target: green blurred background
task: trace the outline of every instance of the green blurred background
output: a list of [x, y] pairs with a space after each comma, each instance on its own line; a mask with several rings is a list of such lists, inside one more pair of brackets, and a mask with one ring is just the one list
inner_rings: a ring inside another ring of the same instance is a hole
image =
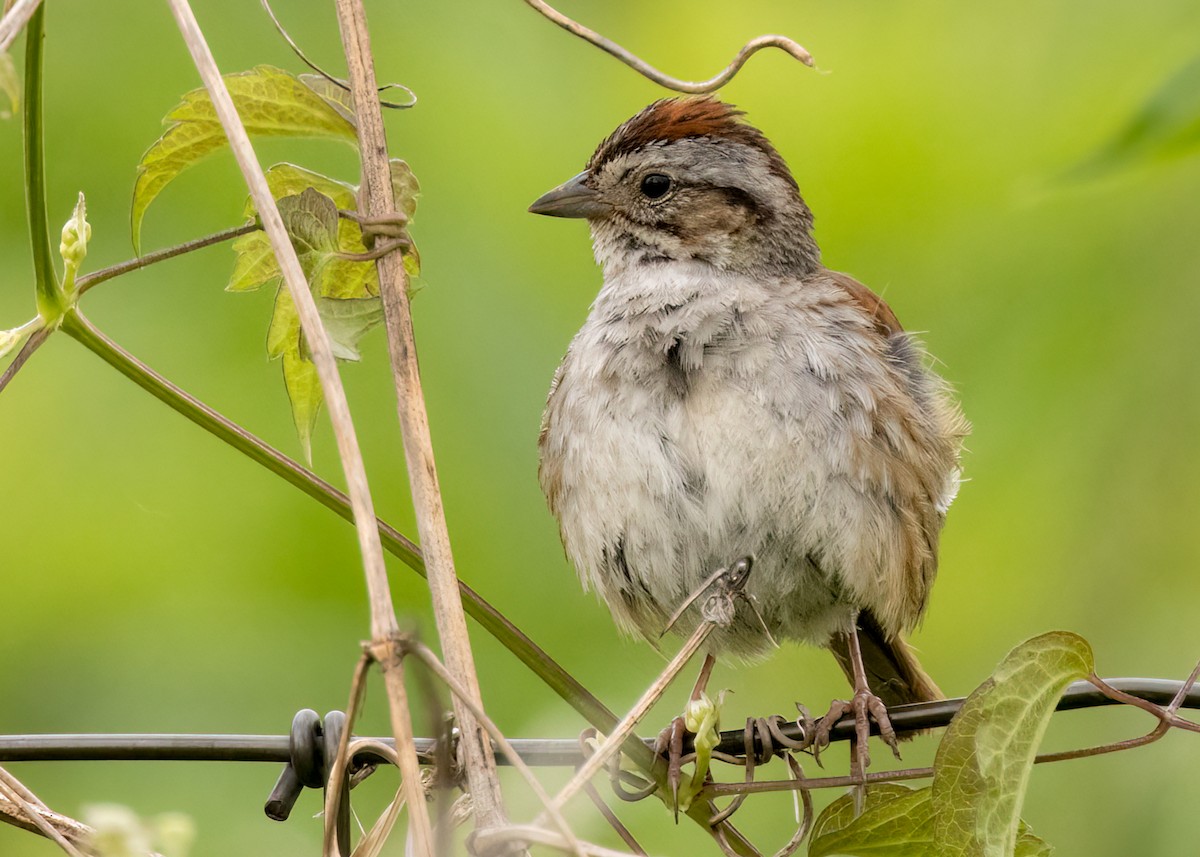
[[[1199, 158], [1135, 166], [1084, 184], [1051, 180], [1101, 147], [1157, 87], [1196, 55], [1200, 8], [1194, 1], [1016, 3], [667, 1], [565, 4], [568, 12], [677, 75], [712, 75], [749, 36], [784, 31], [814, 51], [820, 74], [774, 52], [755, 57], [723, 95], [745, 108], [787, 157], [814, 212], [826, 262], [883, 292], [909, 330], [921, 331], [974, 423], [964, 485], [945, 530], [941, 577], [916, 645], [946, 691], [968, 693], [1015, 643], [1049, 628], [1074, 629], [1093, 642], [1101, 674], [1183, 677], [1200, 653], [1196, 607], [1200, 593], [1200, 343]], [[309, 499], [173, 413], [64, 336], [53, 337], [0, 397], [0, 733], [140, 731], [284, 732], [297, 708], [340, 709], [369, 616], [353, 530]], [[421, 105], [387, 119], [393, 154], [409, 159], [424, 188], [413, 232], [425, 262], [415, 313], [426, 392], [459, 573], [615, 709], [626, 709], [663, 665], [647, 646], [618, 639], [605, 610], [579, 591], [537, 487], [535, 433], [550, 375], [600, 283], [583, 225], [527, 216], [528, 202], [580, 168], [599, 138], [662, 91], [513, 1], [504, 3], [370, 3], [379, 77], [411, 85]], [[180, 94], [199, 85], [165, 4], [49, 2], [46, 81], [48, 184], [54, 234], [83, 189], [94, 231], [88, 270], [129, 258], [128, 213], [135, 165]], [[224, 294], [233, 254], [221, 246], [101, 286], [84, 301], [93, 321], [157, 370], [291, 454], [299, 454], [278, 369], [263, 352], [271, 296]], [[1193, 854], [1200, 757], [1196, 736], [1178, 733], [1145, 750], [1036, 768], [1024, 817], [1064, 855]], [[199, 854], [317, 854], [319, 801], [307, 793], [288, 824], [267, 822], [260, 809], [278, 771], [262, 764], [44, 763], [11, 766], [53, 808], [76, 815], [89, 802], [121, 802], [148, 816], [181, 809], [196, 820]], [[380, 514], [414, 534], [383, 337], [367, 338], [365, 361], [344, 371]], [[763, 665], [719, 668], [713, 686], [730, 688], [725, 726], [846, 692], [830, 656], [788, 645]], [[162, 247], [237, 223], [246, 191], [227, 152], [182, 176], [149, 210], [144, 247]], [[475, 629], [476, 652], [487, 708], [510, 736], [575, 736], [584, 724], [489, 637]], [[0, 122], [0, 328], [18, 325], [34, 313], [17, 121]], [[196, 7], [223, 71], [270, 63], [301, 71], [256, 3], [211, 0]], [[279, 0], [275, 9], [312, 56], [336, 72], [341, 54], [332, 5]], [[1134, 735], [1153, 724], [1133, 711], [1060, 715], [1047, 740], [1057, 750]], [[692, 823], [672, 824], [660, 804], [619, 808], [651, 853], [717, 852]], [[258, 147], [263, 163], [289, 160], [356, 181], [355, 154], [337, 143], [268, 141]], [[791, 834], [790, 798], [756, 796], [738, 818], [762, 847], [773, 850]], [[433, 636], [426, 595], [414, 573], [393, 562], [394, 592], [404, 619]], [[49, 842], [0, 826], [0, 855], [55, 854]], [[324, 424], [315, 441], [315, 469], [340, 482], [335, 448]], [[366, 814], [379, 807], [395, 776], [385, 772], [355, 793]], [[583, 803], [572, 814], [581, 836], [618, 844]], [[375, 687], [360, 731], [387, 733], [386, 705]], [[686, 692], [678, 688], [655, 713], [652, 729], [666, 723]], [[522, 785], [509, 779], [516, 818], [533, 812]], [[908, 763], [926, 763], [934, 742], [922, 739], [905, 750]]]

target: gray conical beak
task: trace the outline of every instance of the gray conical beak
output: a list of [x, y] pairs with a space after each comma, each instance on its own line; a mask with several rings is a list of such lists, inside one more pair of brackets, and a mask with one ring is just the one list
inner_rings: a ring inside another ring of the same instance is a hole
[[610, 213], [610, 207], [599, 199], [596, 191], [583, 183], [590, 173], [585, 171], [540, 197], [527, 209], [532, 213], [558, 217], [575, 218], [602, 218]]

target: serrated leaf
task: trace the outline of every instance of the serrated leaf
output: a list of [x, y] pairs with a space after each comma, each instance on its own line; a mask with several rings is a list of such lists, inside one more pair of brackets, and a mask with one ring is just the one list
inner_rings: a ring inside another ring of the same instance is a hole
[[239, 237], [232, 242], [232, 248], [235, 254], [234, 270], [225, 290], [233, 292], [252, 291], [260, 288], [265, 285], [278, 285], [281, 280], [281, 272], [269, 239], [264, 232], [256, 231]]
[[314, 300], [331, 343], [334, 356], [341, 360], [358, 361], [362, 358], [357, 345], [363, 335], [383, 321], [382, 301], [378, 298], [333, 299], [316, 296]]
[[[263, 65], [247, 72], [227, 75], [223, 78], [245, 127], [250, 136], [338, 138], [353, 144], [356, 140], [355, 126], [327, 101], [293, 75], [281, 69]], [[140, 229], [147, 208], [162, 190], [184, 170], [226, 145], [227, 141], [207, 92], [203, 88], [186, 93], [182, 102], [165, 116], [166, 131], [144, 154], [138, 166], [131, 216], [131, 231], [135, 251], [140, 253]]]
[[376, 297], [379, 293], [379, 283], [377, 270], [373, 261], [369, 262], [353, 261], [336, 257], [329, 260], [314, 285], [314, 294], [331, 299], [354, 299]]
[[315, 365], [298, 353], [288, 351], [283, 354], [282, 363], [284, 380], [299, 441], [307, 463], [311, 466], [312, 460], [311, 442], [312, 432], [323, 403], [323, 393]]
[[1052, 846], [1032, 833], [1023, 822], [1019, 830], [1014, 853], [1014, 857], [1051, 857], [1054, 850]]
[[290, 350], [300, 353], [300, 338], [301, 328], [298, 315], [290, 294], [286, 287], [281, 286], [277, 292], [268, 331], [266, 345], [268, 356], [273, 359], [282, 357], [284, 353]]
[[[357, 187], [290, 163], [280, 163], [269, 168], [266, 173], [269, 188], [276, 199], [299, 194], [310, 187], [330, 198], [338, 209], [357, 209]], [[377, 296], [379, 292], [378, 274], [372, 261], [354, 261], [335, 257], [327, 260], [326, 265], [312, 285], [315, 295], [333, 298], [360, 298]], [[415, 213], [420, 185], [405, 161], [393, 158], [390, 163], [397, 208], [410, 220]], [[337, 250], [343, 253], [360, 254], [366, 252], [360, 227], [350, 219], [338, 219]], [[404, 253], [404, 266], [410, 277], [416, 277], [420, 272], [420, 255], [414, 247]], [[249, 219], [256, 215], [252, 200], [246, 199], [245, 214]], [[245, 262], [235, 263], [235, 274], [239, 265], [250, 265], [254, 260], [248, 258]], [[253, 250], [256, 245], [247, 241], [246, 250]], [[232, 282], [229, 290], [247, 290], [243, 288], [233, 288]], [[234, 250], [239, 249], [235, 241]]]
[[814, 824], [808, 857], [935, 857], [932, 836], [932, 808], [929, 788], [914, 790], [899, 784], [881, 783], [867, 787], [863, 813], [855, 819], [853, 795], [846, 795], [833, 802], [823, 811]]
[[305, 357], [302, 348], [301, 326], [296, 308], [286, 287], [281, 286], [277, 292], [267, 339], [267, 350], [270, 357], [281, 360], [284, 381], [298, 438], [307, 461], [311, 464], [311, 436], [324, 399], [314, 363]]
[[305, 73], [298, 76], [301, 81], [324, 100], [350, 123], [356, 125], [358, 120], [353, 109], [351, 93], [345, 88], [334, 83], [321, 75]]
[[[277, 200], [288, 196], [299, 195], [306, 189], [311, 188], [332, 199], [338, 208], [354, 208], [356, 188], [349, 184], [294, 164], [283, 162], [271, 166], [264, 172], [267, 183], [273, 197]], [[254, 217], [256, 212], [252, 199], [248, 198], [245, 205], [245, 214], [248, 219]]]
[[934, 843], [938, 854], [950, 857], [1008, 857], [1014, 853], [1020, 824], [1019, 816], [1035, 754], [1061, 693], [1070, 682], [1090, 675], [1095, 667], [1090, 646], [1080, 636], [1066, 632], [1051, 632], [1025, 642], [1012, 651], [983, 685], [970, 695], [948, 729], [937, 752], [932, 793]]
[[0, 91], [8, 99], [10, 106], [9, 110], [0, 109], [0, 119], [8, 119], [17, 112], [20, 106], [21, 86], [13, 60], [7, 52], [0, 51]]
[[1087, 179], [1140, 163], [1180, 156], [1200, 150], [1200, 58], [1196, 58], [1159, 87], [1116, 135], [1094, 155], [1065, 175], [1066, 179]]
[[311, 279], [316, 271], [337, 251], [338, 214], [336, 205], [329, 197], [312, 188], [308, 188], [298, 195], [289, 196], [277, 201], [277, 207], [281, 218], [307, 276]]
[[397, 210], [405, 215], [411, 221], [415, 213], [420, 189], [419, 183], [407, 162], [401, 159], [394, 158], [389, 161], [393, 189]]

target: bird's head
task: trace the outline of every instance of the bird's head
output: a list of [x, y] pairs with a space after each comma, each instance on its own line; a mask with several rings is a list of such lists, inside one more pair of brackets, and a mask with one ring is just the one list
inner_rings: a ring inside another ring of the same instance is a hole
[[783, 158], [759, 130], [740, 119], [742, 112], [712, 97], [658, 100], [622, 124], [598, 146], [583, 172], [539, 198], [530, 207], [530, 212], [561, 217], [586, 218], [591, 225], [597, 258], [602, 265], [659, 264], [672, 261], [702, 261], [724, 270], [810, 270], [819, 264], [819, 252], [811, 236], [812, 217]]

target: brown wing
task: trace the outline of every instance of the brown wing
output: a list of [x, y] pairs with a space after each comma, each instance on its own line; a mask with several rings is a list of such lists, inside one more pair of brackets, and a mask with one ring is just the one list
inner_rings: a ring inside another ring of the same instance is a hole
[[882, 297], [877, 295], [867, 287], [846, 274], [832, 271], [828, 274], [834, 283], [846, 291], [850, 298], [872, 318], [879, 333], [885, 337], [904, 331], [894, 313]]
[[[873, 414], [876, 424], [873, 442], [861, 451], [863, 467], [881, 474], [879, 483], [889, 485], [887, 503], [899, 519], [903, 533], [904, 603], [893, 602], [876, 610], [880, 626], [890, 635], [914, 624], [923, 611], [936, 570], [939, 536], [944, 517], [944, 499], [949, 481], [955, 478], [959, 448], [967, 426], [947, 393], [944, 383], [926, 368], [921, 345], [904, 332], [895, 314], [881, 297], [848, 275], [829, 271], [830, 281], [870, 318], [892, 365], [899, 374], [904, 395], [880, 399]], [[923, 684], [915, 672], [905, 680], [919, 693]], [[903, 654], [903, 647], [898, 643], [897, 654]]]

